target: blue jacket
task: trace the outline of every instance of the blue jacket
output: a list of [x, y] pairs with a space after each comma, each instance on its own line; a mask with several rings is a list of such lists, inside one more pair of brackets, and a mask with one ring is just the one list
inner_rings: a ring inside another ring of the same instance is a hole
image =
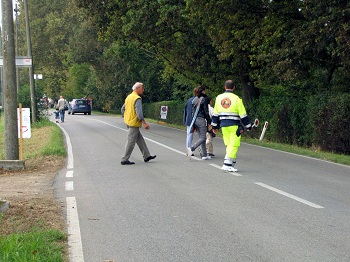
[[192, 100], [196, 97], [192, 96], [194, 97], [189, 98], [186, 103], [184, 110], [183, 117], [183, 124], [187, 126], [190, 126], [192, 121]]

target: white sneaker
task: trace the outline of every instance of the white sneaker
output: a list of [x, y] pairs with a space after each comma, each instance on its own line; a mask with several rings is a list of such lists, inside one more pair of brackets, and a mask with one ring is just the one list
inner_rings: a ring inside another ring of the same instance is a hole
[[224, 171], [229, 172], [237, 172], [238, 170], [231, 166], [223, 165], [221, 169]]
[[211, 160], [211, 156], [205, 156], [207, 157], [202, 157], [202, 160]]
[[190, 160], [193, 154], [193, 150], [192, 152], [191, 148], [187, 148], [187, 150], [186, 155], [187, 155]]

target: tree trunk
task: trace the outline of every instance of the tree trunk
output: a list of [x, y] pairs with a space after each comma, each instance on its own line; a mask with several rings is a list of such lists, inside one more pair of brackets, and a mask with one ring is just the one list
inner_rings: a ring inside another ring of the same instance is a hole
[[4, 53], [3, 57], [4, 75], [4, 98], [5, 126], [5, 160], [18, 160], [19, 158], [18, 126], [17, 121], [17, 97], [16, 74], [15, 49], [14, 35], [13, 12], [12, 1], [2, 0], [2, 14], [3, 36], [3, 47]]
[[250, 80], [249, 76], [245, 75], [246, 76], [241, 76], [242, 92], [242, 99], [244, 103], [245, 107], [246, 106], [253, 100], [259, 98], [260, 94], [260, 90], [257, 88], [255, 86], [251, 80]]

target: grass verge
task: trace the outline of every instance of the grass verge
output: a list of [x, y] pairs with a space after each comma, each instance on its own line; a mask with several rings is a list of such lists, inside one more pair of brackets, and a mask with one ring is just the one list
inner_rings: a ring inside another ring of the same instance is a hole
[[[324, 160], [341, 164], [350, 166], [350, 155], [337, 154], [329, 152], [326, 152], [318, 150], [314, 150], [307, 148], [299, 147], [291, 145], [278, 143], [264, 140], [260, 141], [261, 140], [251, 137], [254, 136], [258, 137], [259, 133], [255, 130], [250, 133], [243, 135], [241, 141], [245, 143], [252, 144], [264, 147], [282, 151], [296, 154], [310, 157]], [[169, 124], [162, 122], [162, 125], [164, 125], [183, 130], [186, 130], [186, 127], [181, 125]], [[159, 124], [159, 120], [147, 119], [147, 121], [151, 123], [155, 123]], [[218, 137], [222, 137], [220, 130], [217, 135]]]
[[[0, 184], [1, 193], [0, 197], [4, 197], [11, 202], [11, 208], [5, 212], [0, 214], [0, 260], [5, 262], [12, 261], [65, 261], [67, 258], [67, 236], [64, 229], [64, 221], [62, 221], [60, 204], [55, 200], [52, 189], [52, 181], [58, 169], [61, 167], [66, 155], [63, 136], [59, 127], [48, 120], [42, 120], [32, 125], [32, 137], [29, 139], [23, 139], [23, 158], [26, 164], [26, 170], [19, 172], [0, 172], [1, 186]], [[4, 121], [0, 118], [0, 159], [4, 159]]]
[[[60, 128], [56, 125], [48, 120], [41, 120], [41, 121], [34, 123], [31, 128], [32, 130], [32, 134], [31, 138], [27, 139], [23, 139], [23, 159], [25, 160], [43, 157], [52, 156], [66, 156], [66, 152], [64, 146], [64, 140]], [[4, 125], [3, 118], [0, 122], [0, 132], [2, 135], [0, 138], [0, 159], [4, 159], [4, 147]]]
[[318, 150], [314, 150], [307, 148], [299, 147], [291, 145], [277, 143], [269, 141], [263, 140], [261, 141], [257, 139], [250, 138], [244, 137], [242, 140], [242, 142], [273, 149], [282, 151], [296, 154], [324, 160], [345, 165], [349, 165], [350, 167], [350, 157], [349, 155], [337, 154]]
[[59, 262], [64, 261], [61, 255], [64, 249], [64, 241], [66, 241], [66, 236], [62, 233], [52, 230], [49, 230], [41, 232], [39, 231], [34, 231], [26, 233], [17, 234], [13, 234], [6, 236], [0, 236], [0, 243], [1, 251], [0, 260], [3, 261], [34, 261]]

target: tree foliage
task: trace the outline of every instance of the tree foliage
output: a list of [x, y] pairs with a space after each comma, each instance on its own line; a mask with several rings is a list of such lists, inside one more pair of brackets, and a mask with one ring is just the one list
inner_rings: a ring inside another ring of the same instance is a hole
[[[154, 102], [168, 100], [183, 101], [192, 95], [193, 88], [201, 84], [207, 84], [209, 96], [214, 97], [223, 91], [224, 80], [231, 78], [237, 83], [238, 91], [248, 108], [259, 115], [257, 108], [267, 111], [260, 115], [274, 115], [277, 124], [282, 118], [289, 119], [292, 132], [276, 129], [275, 137], [286, 142], [310, 144], [312, 135], [298, 131], [298, 123], [307, 124], [297, 112], [315, 94], [349, 93], [350, 63], [348, 58], [350, 49], [350, 2], [335, 0], [326, 1], [306, 0], [153, 0], [106, 0], [102, 1], [84, 0], [47, 1], [33, 0], [29, 3], [35, 71], [43, 73], [44, 79], [38, 83], [43, 91], [51, 97], [56, 97], [60, 94], [70, 98], [86, 96], [92, 98], [94, 107], [104, 111], [118, 111], [135, 81], [142, 81], [146, 88], [144, 102]], [[263, 101], [273, 101], [274, 105], [269, 106]], [[22, 15], [20, 23], [25, 24]]]

